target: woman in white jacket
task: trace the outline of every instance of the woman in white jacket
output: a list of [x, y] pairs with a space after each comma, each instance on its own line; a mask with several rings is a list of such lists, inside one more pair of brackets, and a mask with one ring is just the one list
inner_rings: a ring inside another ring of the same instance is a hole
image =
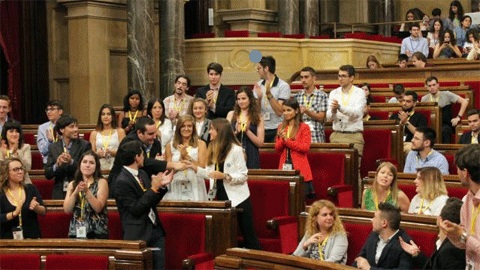
[[262, 249], [254, 230], [252, 208], [249, 189], [247, 183], [247, 174], [248, 170], [242, 148], [234, 135], [232, 128], [228, 120], [221, 118], [213, 119], [209, 129], [210, 141], [207, 152], [207, 168], [198, 167], [193, 164], [189, 164], [189, 167], [195, 170], [198, 176], [210, 179], [210, 190], [208, 196], [209, 200], [231, 200], [232, 206], [244, 210], [237, 213], [239, 226], [244, 239], [244, 247], [252, 249]]

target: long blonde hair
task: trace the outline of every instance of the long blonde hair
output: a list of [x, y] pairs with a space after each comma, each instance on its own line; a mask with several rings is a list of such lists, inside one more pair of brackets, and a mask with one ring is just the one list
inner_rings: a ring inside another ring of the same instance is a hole
[[418, 171], [420, 182], [421, 180], [423, 184], [423, 188], [420, 192], [420, 197], [424, 199], [433, 200], [439, 196], [444, 195], [449, 195], [445, 185], [442, 173], [438, 168], [434, 167], [424, 167]]
[[376, 171], [375, 178], [373, 185], [372, 192], [374, 196], [377, 196], [377, 191], [379, 187], [378, 188], [377, 177], [379, 172], [382, 168], [386, 167], [390, 170], [393, 175], [393, 179], [391, 184], [390, 186], [392, 199], [394, 204], [396, 205], [397, 204], [399, 189], [397, 183], [397, 169], [394, 164], [393, 164], [389, 162], [382, 162], [378, 167]]
[[339, 219], [338, 211], [333, 203], [327, 200], [319, 200], [311, 204], [306, 225], [306, 233], [310, 236], [321, 231], [317, 222], [317, 216], [322, 208], [325, 207], [332, 211], [334, 219], [333, 225], [330, 231], [331, 234], [346, 234], [343, 224], [340, 218]]

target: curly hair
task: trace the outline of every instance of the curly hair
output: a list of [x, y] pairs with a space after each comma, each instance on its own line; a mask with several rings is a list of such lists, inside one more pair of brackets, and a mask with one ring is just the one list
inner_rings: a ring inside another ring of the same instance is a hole
[[329, 233], [336, 234], [346, 234], [346, 232], [342, 222], [338, 215], [338, 211], [333, 203], [327, 200], [319, 200], [314, 202], [310, 207], [306, 224], [306, 233], [310, 236], [321, 231], [320, 230], [317, 220], [317, 217], [321, 209], [325, 207], [329, 209], [333, 213], [334, 221], [333, 225]]

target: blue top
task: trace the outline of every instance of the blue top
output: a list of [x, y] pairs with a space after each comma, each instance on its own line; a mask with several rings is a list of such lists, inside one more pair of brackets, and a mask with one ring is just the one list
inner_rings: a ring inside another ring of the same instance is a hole
[[417, 173], [417, 168], [430, 167], [435, 167], [440, 170], [442, 174], [449, 174], [449, 166], [447, 161], [444, 155], [432, 149], [430, 153], [423, 161], [420, 157], [418, 151], [410, 151], [406, 159], [404, 170], [405, 173]]

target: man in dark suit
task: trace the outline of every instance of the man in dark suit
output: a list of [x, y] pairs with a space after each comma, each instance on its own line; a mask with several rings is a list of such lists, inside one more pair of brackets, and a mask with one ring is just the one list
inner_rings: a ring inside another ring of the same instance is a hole
[[55, 130], [62, 138], [49, 146], [49, 151], [47, 161], [44, 167], [45, 171], [45, 177], [48, 179], [54, 179], [54, 186], [52, 192], [52, 199], [64, 199], [66, 194], [66, 189], [68, 184], [73, 178], [79, 161], [83, 153], [91, 149], [91, 143], [78, 137], [78, 130], [77, 119], [69, 115], [62, 115], [57, 121], [55, 125]]
[[212, 62], [207, 66], [207, 70], [209, 85], [197, 89], [196, 93], [196, 97], [202, 98], [206, 100], [208, 104], [208, 112], [207, 119], [226, 118], [229, 111], [233, 110], [235, 102], [235, 94], [233, 90], [221, 84], [220, 80], [222, 75], [223, 69], [222, 65], [218, 63]]
[[121, 170], [117, 178], [116, 185], [115, 199], [121, 220], [124, 240], [142, 240], [146, 242], [148, 247], [154, 248], [153, 253], [153, 269], [165, 269], [165, 232], [158, 215], [156, 206], [168, 190], [166, 187], [173, 179], [173, 171], [155, 174], [150, 178], [145, 171], [141, 170], [144, 164], [144, 156], [141, 141], [130, 141], [121, 146], [125, 166]]
[[478, 144], [480, 141], [480, 111], [477, 109], [472, 109], [467, 112], [467, 117], [468, 123], [471, 129], [470, 131], [463, 133], [459, 141], [459, 144]]
[[368, 270], [373, 269], [412, 269], [412, 259], [411, 255], [405, 252], [400, 245], [399, 236], [409, 243], [410, 239], [406, 232], [399, 228], [401, 218], [400, 209], [397, 207], [389, 203], [378, 203], [378, 209], [373, 216], [372, 223], [373, 231], [367, 239], [358, 256], [354, 261], [353, 266], [359, 269], [364, 269]]
[[[411, 240], [409, 244], [404, 241], [400, 238], [400, 242], [402, 247], [405, 251], [413, 256], [415, 268], [424, 267], [421, 269], [465, 269], [466, 264], [465, 257], [465, 250], [455, 247], [446, 236], [444, 232], [440, 229], [439, 234], [439, 240], [437, 241], [437, 245], [433, 253], [429, 258], [420, 252], [420, 248]], [[442, 209], [440, 215], [437, 219], [437, 225], [442, 223], [445, 219], [456, 224], [460, 224], [460, 213], [463, 202], [459, 199], [451, 196], [447, 201], [445, 205]]]
[[109, 175], [109, 181], [110, 197], [113, 198], [116, 185], [116, 178], [122, 169], [123, 165], [125, 165], [124, 161], [122, 148], [121, 146], [130, 141], [140, 141], [142, 146], [144, 158], [143, 170], [150, 176], [163, 172], [168, 169], [181, 170], [185, 170], [185, 164], [178, 162], [168, 162], [163, 160], [159, 160], [161, 153], [161, 144], [156, 138], [157, 129], [154, 120], [146, 116], [144, 116], [137, 119], [135, 126], [135, 132], [130, 133], [121, 141], [115, 158], [114, 163]]

